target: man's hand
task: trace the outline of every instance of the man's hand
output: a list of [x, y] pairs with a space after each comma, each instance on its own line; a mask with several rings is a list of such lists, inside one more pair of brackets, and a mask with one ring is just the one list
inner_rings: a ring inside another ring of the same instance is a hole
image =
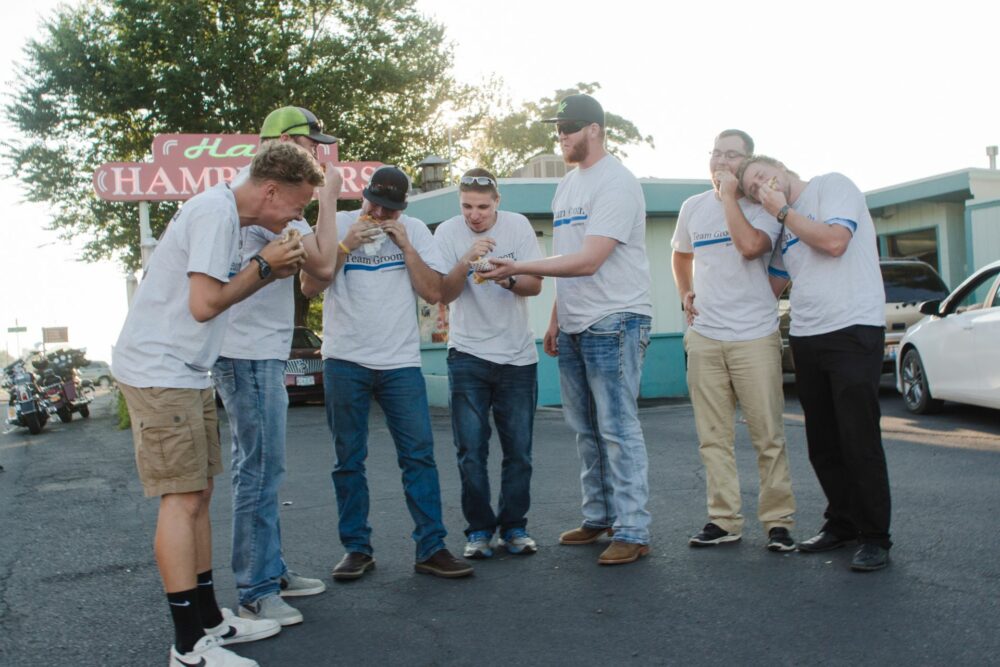
[[495, 240], [487, 237], [476, 240], [469, 249], [459, 260], [466, 264], [486, 255], [494, 249], [496, 244]]
[[363, 244], [369, 242], [369, 236], [376, 233], [379, 229], [378, 225], [374, 225], [366, 220], [359, 219], [348, 228], [348, 232], [342, 240], [342, 243], [351, 251], [355, 250]]
[[720, 170], [714, 173], [714, 177], [718, 185], [721, 198], [726, 198], [739, 199], [741, 194], [740, 190], [739, 183], [734, 174], [727, 170]]
[[405, 252], [411, 245], [402, 222], [398, 220], [390, 220], [381, 224], [382, 228], [396, 244], [399, 248]]
[[261, 250], [259, 254], [271, 267], [273, 276], [278, 279], [284, 278], [294, 275], [301, 267], [305, 260], [305, 251], [300, 240], [290, 241], [280, 237], [271, 242]]
[[336, 209], [336, 202], [341, 192], [342, 186], [342, 174], [339, 168], [330, 163], [326, 163], [325, 168], [325, 182], [323, 186], [318, 189], [318, 197], [321, 202], [327, 202]]
[[489, 260], [495, 267], [493, 270], [479, 273], [484, 279], [496, 281], [508, 278], [513, 275], [517, 275], [518, 271], [516, 265], [516, 261], [510, 258], [490, 258]]
[[559, 331], [557, 322], [554, 319], [550, 324], [543, 338], [543, 350], [549, 357], [558, 357], [558, 335]]
[[757, 195], [762, 205], [769, 214], [776, 216], [782, 207], [786, 205], [787, 201], [783, 192], [774, 189], [768, 184], [763, 184], [758, 189]]
[[682, 300], [682, 305], [688, 326], [692, 325], [694, 318], [700, 314], [694, 305], [695, 298], [696, 294], [692, 291], [688, 291], [684, 296]]

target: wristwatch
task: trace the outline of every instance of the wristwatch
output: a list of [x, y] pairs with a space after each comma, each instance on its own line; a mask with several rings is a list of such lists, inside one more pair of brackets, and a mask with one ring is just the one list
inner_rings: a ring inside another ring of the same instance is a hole
[[251, 260], [256, 261], [258, 265], [258, 274], [261, 280], [264, 280], [270, 277], [272, 270], [270, 265], [261, 255], [257, 254], [252, 257]]
[[509, 276], [508, 279], [508, 284], [504, 287], [509, 290], [513, 290], [517, 282], [515, 277], [513, 276]]
[[787, 216], [790, 210], [790, 206], [786, 204], [779, 210], [776, 216], [776, 220], [780, 223], [784, 223]]

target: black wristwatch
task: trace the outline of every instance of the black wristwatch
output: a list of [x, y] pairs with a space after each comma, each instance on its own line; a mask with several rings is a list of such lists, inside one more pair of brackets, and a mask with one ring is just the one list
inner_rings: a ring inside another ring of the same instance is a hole
[[252, 257], [251, 260], [256, 261], [258, 265], [258, 274], [260, 279], [264, 280], [270, 277], [272, 270], [270, 265], [261, 255], [257, 254]]
[[509, 276], [508, 279], [508, 284], [504, 287], [509, 290], [513, 290], [517, 282], [515, 277], [513, 276]]

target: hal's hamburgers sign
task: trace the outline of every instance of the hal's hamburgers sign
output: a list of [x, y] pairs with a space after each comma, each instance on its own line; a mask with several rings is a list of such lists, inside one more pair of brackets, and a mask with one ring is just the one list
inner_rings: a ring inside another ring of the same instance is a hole
[[[259, 136], [251, 134], [167, 134], [154, 137], [152, 152], [152, 161], [139, 163], [116, 162], [103, 164], [93, 174], [94, 191], [102, 199], [114, 201], [158, 201], [185, 200], [214, 185], [232, 180], [239, 170], [250, 163], [258, 148]], [[317, 157], [320, 163], [333, 162], [341, 171], [343, 176], [342, 199], [358, 199], [372, 173], [383, 164], [379, 162], [338, 162], [337, 144], [324, 145], [317, 145]]]

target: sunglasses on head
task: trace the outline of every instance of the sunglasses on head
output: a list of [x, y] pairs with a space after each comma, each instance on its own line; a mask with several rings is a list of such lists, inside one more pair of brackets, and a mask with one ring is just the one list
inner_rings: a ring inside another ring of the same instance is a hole
[[592, 124], [587, 122], [579, 121], [570, 121], [566, 122], [561, 122], [556, 124], [556, 129], [557, 135], [570, 135], [576, 133]]
[[460, 185], [475, 185], [487, 187], [487, 186], [496, 188], [497, 184], [495, 180], [489, 177], [483, 176], [463, 176], [460, 181]]
[[377, 184], [373, 185], [369, 185], [368, 189], [371, 194], [376, 196], [391, 195], [398, 198], [403, 195], [401, 188], [390, 184]]
[[283, 129], [279, 134], [286, 134], [289, 130], [300, 127], [308, 127], [312, 130], [322, 133], [325, 131], [323, 121], [318, 119], [314, 122], [306, 122], [294, 124]]

